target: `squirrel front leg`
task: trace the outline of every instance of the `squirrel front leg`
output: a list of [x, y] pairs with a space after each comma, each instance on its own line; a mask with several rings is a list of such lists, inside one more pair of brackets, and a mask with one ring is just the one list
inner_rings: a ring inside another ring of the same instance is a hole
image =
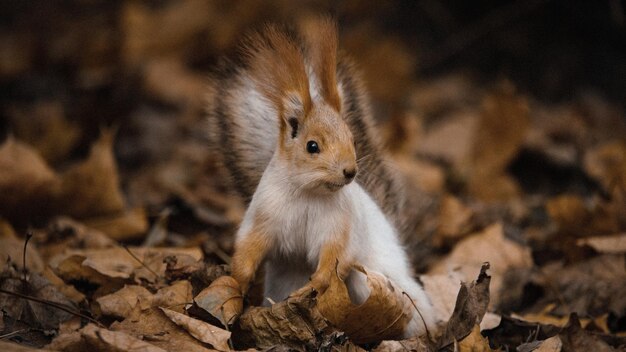
[[349, 224], [345, 224], [338, 235], [334, 237], [331, 241], [325, 243], [321, 249], [317, 269], [311, 277], [311, 281], [307, 286], [315, 288], [322, 295], [330, 284], [331, 275], [335, 275], [335, 270], [340, 279], [344, 280], [348, 275], [353, 264], [353, 259], [348, 255], [347, 248], [349, 240], [350, 230]]
[[235, 250], [231, 264], [231, 272], [234, 279], [239, 283], [242, 292], [245, 296], [250, 287], [250, 284], [253, 280], [258, 269], [265, 257], [270, 247], [269, 239], [259, 230], [257, 226], [254, 226], [248, 233], [235, 243]]

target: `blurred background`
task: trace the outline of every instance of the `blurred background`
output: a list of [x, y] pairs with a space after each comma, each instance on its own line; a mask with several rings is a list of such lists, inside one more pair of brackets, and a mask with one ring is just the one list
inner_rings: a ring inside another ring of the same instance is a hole
[[[225, 236], [215, 247], [230, 252], [230, 235], [241, 216], [242, 204], [224, 188], [221, 171], [205, 150], [203, 116], [206, 79], [221, 57], [233, 54], [242, 35], [269, 21], [293, 22], [306, 15], [329, 12], [339, 20], [341, 48], [356, 60], [369, 90], [389, 156], [406, 175], [425, 205], [415, 213], [432, 214], [455, 209], [459, 228], [443, 229], [440, 223], [423, 223], [422, 234], [441, 236], [428, 244], [442, 253], [463, 235], [507, 214], [519, 237], [535, 224], [544, 232], [556, 233], [554, 225], [571, 215], [549, 214], [551, 200], [580, 212], [595, 214], [593, 206], [622, 197], [625, 187], [626, 28], [624, 0], [570, 1], [549, 0], [468, 2], [428, 0], [394, 1], [185, 0], [105, 1], [88, 0], [38, 1], [1, 1], [0, 6], [0, 139], [23, 142], [35, 163], [55, 178], [71, 175], [102, 146], [113, 148], [112, 158], [86, 178], [80, 176], [80, 192], [72, 188], [76, 181], [65, 181], [54, 194], [38, 195], [41, 179], [31, 178], [16, 156], [4, 160], [5, 185], [2, 215], [19, 228], [44, 225], [54, 216], [66, 214], [103, 228], [120, 219], [137, 223], [114, 237], [121, 240], [140, 241], [159, 220], [168, 219], [169, 242], [187, 243]], [[576, 232], [599, 234], [623, 231], [623, 219], [612, 219], [610, 224]], [[105, 179], [110, 188], [100, 193], [117, 195], [113, 201], [92, 190], [101, 188]], [[460, 211], [471, 207], [472, 221]], [[89, 192], [88, 201], [75, 195]]]

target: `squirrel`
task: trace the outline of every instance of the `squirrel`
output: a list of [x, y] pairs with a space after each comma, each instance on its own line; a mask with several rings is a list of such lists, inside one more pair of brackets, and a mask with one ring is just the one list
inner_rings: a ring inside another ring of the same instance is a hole
[[272, 24], [245, 39], [241, 51], [243, 63], [227, 63], [222, 76], [212, 80], [208, 114], [210, 141], [233, 178], [234, 185], [249, 204], [235, 238], [235, 250], [231, 265], [232, 273], [245, 295], [260, 266], [265, 263], [265, 297], [278, 302], [302, 287], [312, 287], [322, 294], [329, 285], [330, 275], [336, 272], [345, 281], [354, 302], [363, 302], [369, 294], [364, 277], [351, 269], [356, 263], [386, 276], [410, 296], [419, 311], [405, 329], [405, 338], [436, 330], [432, 305], [422, 288], [415, 280], [406, 254], [395, 228], [403, 225], [398, 214], [405, 201], [400, 181], [383, 161], [366, 95], [353, 64], [346, 58], [338, 57], [336, 24], [331, 18], [318, 18], [302, 22], [296, 32]]

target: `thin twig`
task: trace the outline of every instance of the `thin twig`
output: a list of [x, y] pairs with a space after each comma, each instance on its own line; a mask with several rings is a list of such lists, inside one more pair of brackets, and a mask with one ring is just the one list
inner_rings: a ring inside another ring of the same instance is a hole
[[23, 268], [22, 266], [23, 281], [25, 282], [27, 281], [27, 277], [26, 272], [27, 274], [26, 259], [27, 247], [28, 243], [33, 236], [32, 230], [31, 232], [30, 230], [26, 233], [26, 237], [25, 242], [23, 248]]
[[90, 317], [79, 312], [74, 311], [73, 309], [62, 304], [45, 300], [35, 297], [23, 294], [2, 289], [0, 289], [0, 293], [11, 295], [46, 305], [59, 309], [73, 315], [80, 317], [96, 324], [99, 326], [104, 328], [105, 326], [96, 320]]
[[429, 341], [432, 341], [431, 336], [428, 329], [427, 325], [420, 311], [415, 304], [411, 298], [407, 293], [403, 291], [402, 293], [408, 298], [410, 302], [413, 306], [419, 315], [424, 325], [425, 330]]
[[29, 329], [27, 328], [18, 330], [2, 335], [0, 335], [0, 340], [3, 339], [16, 335], [20, 334], [20, 333], [29, 331]]
[[132, 253], [132, 252], [126, 245], [122, 245], [123, 248], [138, 262], [158, 279], [159, 277], [159, 275], [145, 264], [145, 263]]

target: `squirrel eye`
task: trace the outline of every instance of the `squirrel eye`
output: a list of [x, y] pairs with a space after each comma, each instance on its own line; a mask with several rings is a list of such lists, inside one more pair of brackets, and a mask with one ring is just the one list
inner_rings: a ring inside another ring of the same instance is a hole
[[316, 141], [311, 141], [308, 141], [306, 146], [307, 152], [311, 154], [318, 153], [320, 152], [319, 147]]

